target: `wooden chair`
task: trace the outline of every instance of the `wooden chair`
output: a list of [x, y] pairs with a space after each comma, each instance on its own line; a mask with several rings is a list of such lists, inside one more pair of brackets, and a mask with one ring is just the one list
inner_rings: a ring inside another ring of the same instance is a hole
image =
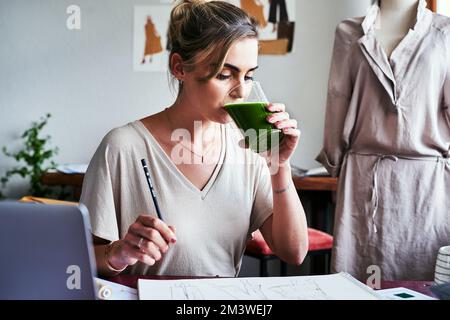
[[[325, 274], [329, 273], [332, 244], [333, 244], [333, 237], [327, 233], [312, 228], [308, 228], [309, 245], [308, 256], [311, 257], [311, 274]], [[260, 263], [260, 276], [264, 277], [268, 276], [268, 261], [276, 259], [279, 259], [272, 251], [267, 244], [259, 230], [258, 230], [253, 233], [253, 238], [248, 241], [246, 246], [245, 255], [258, 259]], [[287, 264], [280, 259], [280, 275], [285, 276], [287, 275]], [[318, 258], [324, 258], [319, 260]]]

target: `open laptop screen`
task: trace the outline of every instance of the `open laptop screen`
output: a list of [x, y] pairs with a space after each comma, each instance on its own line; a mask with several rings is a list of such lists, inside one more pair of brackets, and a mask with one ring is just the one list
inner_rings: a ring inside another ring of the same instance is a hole
[[95, 299], [94, 285], [95, 265], [88, 215], [85, 207], [37, 204], [33, 203], [0, 202], [0, 299]]

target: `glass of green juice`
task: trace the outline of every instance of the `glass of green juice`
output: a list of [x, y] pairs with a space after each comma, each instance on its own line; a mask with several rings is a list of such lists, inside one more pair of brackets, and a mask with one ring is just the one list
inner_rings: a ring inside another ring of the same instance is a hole
[[[250, 83], [243, 84], [232, 89], [230, 95], [231, 99], [223, 106], [241, 131], [248, 146], [257, 153], [265, 152], [279, 146], [285, 136], [282, 131], [266, 120], [269, 115], [274, 113], [267, 110], [267, 106], [269, 102], [264, 93], [259, 82], [253, 81]], [[240, 97], [235, 99], [232, 97]]]

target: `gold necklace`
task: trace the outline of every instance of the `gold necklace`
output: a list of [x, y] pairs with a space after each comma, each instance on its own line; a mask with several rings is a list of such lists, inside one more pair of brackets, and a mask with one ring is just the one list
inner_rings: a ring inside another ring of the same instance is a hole
[[[185, 149], [192, 153], [193, 154], [201, 158], [201, 163], [204, 163], [204, 158], [213, 148], [215, 144], [216, 143], [211, 143], [207, 150], [202, 154], [200, 154], [196, 152], [190, 147], [186, 146], [181, 140], [177, 142]], [[166, 113], [166, 117], [172, 130], [174, 129], [174, 127], [171, 120], [170, 119], [168, 113], [168, 108], [165, 109]], [[213, 141], [215, 140], [217, 133], [217, 126], [214, 133]]]

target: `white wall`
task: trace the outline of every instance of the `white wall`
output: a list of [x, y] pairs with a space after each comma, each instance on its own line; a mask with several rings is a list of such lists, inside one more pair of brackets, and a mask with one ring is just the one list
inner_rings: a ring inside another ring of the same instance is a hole
[[[112, 128], [159, 111], [173, 101], [166, 73], [134, 73], [132, 67], [133, 5], [157, 4], [161, 1], [115, 0], [0, 0], [0, 123], [0, 146], [7, 146], [13, 150], [19, 146], [19, 136], [30, 123], [49, 111], [53, 115], [46, 132], [53, 137], [53, 144], [61, 149], [56, 160], [61, 163], [72, 162], [84, 163], [88, 162], [104, 134]], [[285, 103], [292, 116], [298, 120], [302, 133], [301, 143], [291, 162], [298, 166], [308, 168], [319, 165], [313, 160], [321, 148], [327, 79], [335, 26], [343, 18], [364, 15], [370, 0], [299, 0], [297, 4], [294, 53], [283, 57], [261, 56], [258, 76], [271, 100]], [[82, 30], [70, 32], [66, 27], [66, 8], [72, 4], [80, 5], [82, 13]], [[26, 191], [26, 186], [22, 180], [16, 179], [5, 194], [15, 196]], [[0, 154], [0, 175], [16, 163]]]

